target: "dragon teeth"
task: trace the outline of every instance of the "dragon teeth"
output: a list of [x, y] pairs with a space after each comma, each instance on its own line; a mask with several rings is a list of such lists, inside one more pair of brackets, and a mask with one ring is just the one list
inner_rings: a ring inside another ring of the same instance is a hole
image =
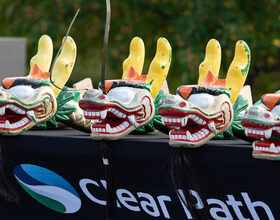
[[186, 132], [187, 138], [187, 140], [194, 140], [194, 139], [190, 133], [189, 131]]
[[111, 127], [110, 124], [107, 123], [106, 126], [106, 132], [110, 133], [114, 132], [113, 131]]
[[272, 131], [271, 127], [270, 129], [265, 130], [265, 136], [267, 139], [271, 137]]
[[2, 117], [5, 113], [5, 111], [6, 107], [4, 106], [5, 107], [1, 107], [0, 110], [0, 115], [2, 115]]
[[162, 124], [165, 125], [165, 120], [164, 122], [165, 118], [163, 116], [161, 119]]
[[101, 114], [101, 119], [105, 119], [107, 115], [107, 110], [103, 110], [102, 112], [101, 110], [100, 116]]
[[245, 127], [245, 135], [248, 136], [248, 128]]
[[11, 128], [11, 124], [10, 123], [7, 119], [5, 123], [5, 128]]
[[271, 152], [278, 153], [279, 152], [277, 148], [275, 147], [274, 143], [271, 143], [269, 151], [270, 150]]
[[136, 127], [136, 121], [134, 115], [130, 115], [127, 117], [132, 125]]
[[184, 127], [187, 125], [188, 117], [187, 116], [181, 119], [181, 125]]
[[217, 133], [215, 126], [215, 124], [212, 120], [212, 122], [208, 124], [208, 128], [215, 134]]
[[35, 117], [34, 111], [33, 110], [31, 111], [27, 111], [26, 113], [29, 118], [34, 122], [36, 122]]

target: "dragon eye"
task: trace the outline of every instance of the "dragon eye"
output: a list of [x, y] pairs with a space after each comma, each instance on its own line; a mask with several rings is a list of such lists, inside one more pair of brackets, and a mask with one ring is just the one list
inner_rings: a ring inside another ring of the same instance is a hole
[[118, 102], [119, 102], [124, 105], [130, 104], [133, 100], [135, 96], [135, 92], [131, 89], [127, 87], [119, 87], [112, 89], [108, 92], [108, 96], [112, 99]]
[[11, 88], [6, 90], [9, 93], [13, 96], [20, 99], [29, 99], [33, 97], [35, 93], [35, 91], [31, 86], [27, 86], [19, 85], [20, 86], [15, 86]]
[[276, 115], [280, 116], [280, 105], [276, 105], [272, 110], [271, 112], [275, 113]]
[[189, 102], [195, 106], [196, 106], [202, 109], [207, 109], [211, 107], [214, 103], [214, 96], [209, 94], [204, 93], [200, 93], [198, 94], [194, 94], [190, 95], [188, 99], [186, 100]]

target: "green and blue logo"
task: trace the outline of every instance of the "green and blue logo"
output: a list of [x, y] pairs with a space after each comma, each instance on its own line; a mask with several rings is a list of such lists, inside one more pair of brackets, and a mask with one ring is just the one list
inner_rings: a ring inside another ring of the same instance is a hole
[[73, 187], [63, 178], [59, 175], [45, 168], [39, 166], [28, 164], [19, 164], [14, 169], [14, 174], [17, 181], [26, 192], [36, 200], [47, 207], [58, 212], [63, 213], [75, 213], [80, 209], [81, 205], [81, 200], [79, 195]]

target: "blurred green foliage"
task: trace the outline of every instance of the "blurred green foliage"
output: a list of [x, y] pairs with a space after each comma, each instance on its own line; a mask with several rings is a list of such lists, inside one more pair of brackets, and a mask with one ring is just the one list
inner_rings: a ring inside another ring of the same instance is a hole
[[[252, 1], [234, 0], [221, 1], [217, 0], [198, 0], [194, 1], [170, 0], [111, 0], [112, 12], [107, 65], [107, 78], [120, 78], [122, 73], [122, 61], [127, 57], [130, 40], [135, 36], [141, 37], [145, 41], [146, 55], [144, 73], [146, 73], [149, 65], [155, 53], [157, 39], [162, 36], [168, 39], [173, 49], [172, 62], [168, 77], [168, 83], [173, 93], [177, 86], [184, 84], [195, 84], [197, 80], [198, 67], [204, 58], [205, 45], [212, 38], [218, 39], [222, 47], [222, 58], [221, 77], [224, 77], [232, 60], [236, 41], [243, 38], [251, 48], [252, 60], [247, 83], [252, 85], [255, 100], [260, 98], [261, 94], [278, 90], [280, 81], [280, 3], [276, 0], [256, 0]], [[0, 0], [0, 36], [20, 36], [28, 38], [28, 60], [36, 53], [38, 38], [46, 32], [54, 41], [55, 54], [77, 9], [82, 8], [70, 33], [76, 42], [78, 49], [77, 61], [68, 85], [72, 85], [73, 83], [86, 77], [91, 77], [95, 87], [100, 80], [101, 63], [105, 18], [105, 0], [70, 0], [66, 1], [58, 0], [30, 0], [26, 1], [16, 0]]]

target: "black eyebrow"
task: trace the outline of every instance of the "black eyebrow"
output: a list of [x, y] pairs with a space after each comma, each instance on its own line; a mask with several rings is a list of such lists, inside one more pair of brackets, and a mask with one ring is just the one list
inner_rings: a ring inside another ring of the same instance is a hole
[[[144, 82], [140, 82], [119, 80], [120, 81], [112, 81], [113, 83], [108, 92], [112, 89], [114, 88], [121, 87], [129, 87], [143, 89], [146, 84]], [[101, 83], [99, 83], [98, 88], [101, 89]]]
[[[34, 79], [20, 78], [21, 79], [16, 79], [13, 83], [10, 88], [17, 86], [23, 85], [27, 86], [31, 86], [34, 89], [36, 89], [43, 86], [47, 86], [51, 85], [49, 81], [45, 80]], [[6, 89], [9, 89], [5, 87], [5, 84], [4, 86], [2, 82], [2, 86]]]
[[[195, 94], [205, 93], [216, 96], [223, 94], [227, 94], [226, 89], [218, 87], [211, 87], [197, 86], [193, 86], [190, 95]], [[181, 95], [180, 92], [181, 89], [185, 87], [183, 86], [182, 86], [177, 89], [177, 94], [180, 95]]]

